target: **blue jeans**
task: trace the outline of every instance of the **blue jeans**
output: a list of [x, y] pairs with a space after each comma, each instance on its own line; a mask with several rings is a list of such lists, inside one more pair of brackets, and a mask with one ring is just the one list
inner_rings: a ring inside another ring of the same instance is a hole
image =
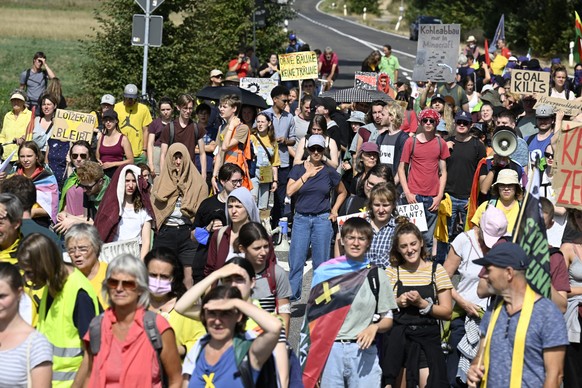
[[294, 218], [290, 248], [289, 255], [289, 264], [290, 268], [289, 279], [292, 291], [291, 300], [298, 300], [301, 298], [303, 274], [304, 268], [310, 245], [312, 249], [312, 261], [314, 270], [322, 263], [330, 259], [330, 244], [333, 232], [331, 223], [328, 212], [315, 215], [304, 214], [296, 212]]
[[457, 215], [460, 215], [461, 219], [460, 225], [462, 230], [466, 221], [467, 213], [466, 206], [468, 202], [468, 199], [462, 199], [450, 196], [452, 203], [452, 214], [448, 224], [449, 232], [449, 244], [457, 236], [456, 229], [454, 223], [457, 218]]
[[346, 343], [334, 342], [322, 374], [320, 387], [366, 387], [370, 388], [380, 387], [382, 371], [379, 365], [376, 345], [372, 345], [366, 350], [359, 349], [358, 343]]
[[[417, 194], [416, 199], [417, 203], [422, 203], [424, 209], [428, 230], [425, 232], [423, 232], [423, 236], [426, 250], [429, 256], [433, 255], [431, 254], [432, 250], [434, 233], [436, 227], [436, 223], [438, 216], [438, 209], [430, 213], [428, 209], [432, 206], [433, 201], [433, 197], [429, 196], [423, 196]], [[407, 203], [405, 195], [402, 202]]]

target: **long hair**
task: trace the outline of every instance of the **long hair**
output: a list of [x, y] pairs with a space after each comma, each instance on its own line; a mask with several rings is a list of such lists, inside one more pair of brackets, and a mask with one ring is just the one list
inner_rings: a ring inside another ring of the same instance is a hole
[[32, 282], [38, 285], [46, 285], [50, 294], [54, 297], [63, 290], [66, 281], [68, 277], [68, 272], [63, 261], [61, 252], [54, 242], [44, 235], [37, 233], [32, 233], [22, 240], [17, 252], [19, 264], [22, 268], [30, 268], [32, 272]]
[[145, 256], [144, 261], [147, 269], [151, 261], [156, 260], [172, 265], [172, 290], [171, 292], [173, 296], [179, 298], [187, 291], [183, 281], [184, 280], [183, 267], [181, 263], [171, 249], [164, 247], [158, 247], [153, 249]]
[[135, 213], [139, 213], [140, 210], [144, 208], [143, 202], [142, 200], [140, 191], [138, 187], [139, 186], [139, 182], [138, 181], [139, 177], [135, 176], [134, 172], [132, 170], [128, 169], [126, 172], [126, 176], [127, 178], [127, 174], [131, 174], [135, 179], [136, 181], [136, 188], [133, 193], [132, 196], [132, 201], [131, 201], [133, 205]]
[[405, 259], [399, 251], [398, 249], [400, 236], [407, 234], [412, 234], [417, 237], [419, 241], [423, 244], [420, 248], [420, 256], [421, 260], [425, 260], [428, 256], [427, 252], [426, 247], [423, 242], [423, 238], [422, 234], [416, 225], [408, 220], [406, 217], [398, 217], [396, 220], [397, 226], [394, 233], [392, 245], [390, 253], [390, 262], [391, 266], [395, 267], [400, 266], [405, 263]]
[[[263, 112], [261, 112], [256, 115], [256, 119], [260, 116], [264, 116], [268, 123], [268, 131], [267, 129], [268, 136], [270, 141], [272, 145], [276, 144], [276, 138], [271, 116], [267, 113]], [[258, 135], [258, 129], [257, 131], [257, 137]]]
[[54, 96], [55, 102], [55, 109], [57, 108], [61, 101], [62, 93], [62, 85], [60, 79], [56, 77], [54, 77], [50, 79], [48, 83], [46, 92]]

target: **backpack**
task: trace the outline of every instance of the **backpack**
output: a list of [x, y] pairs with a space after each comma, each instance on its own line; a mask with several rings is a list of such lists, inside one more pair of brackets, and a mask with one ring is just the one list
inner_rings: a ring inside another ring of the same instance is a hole
[[[145, 311], [144, 318], [143, 316], [144, 329], [156, 353], [156, 357], [159, 365], [162, 385], [164, 388], [168, 387], [168, 382], [163, 368], [163, 364], [161, 360], [161, 353], [163, 346], [162, 338], [156, 323], [157, 313], [150, 311]], [[101, 342], [101, 330], [104, 313], [103, 312], [91, 321], [89, 328], [90, 350], [92, 355], [95, 355], [99, 353]]]
[[[410, 162], [412, 158], [412, 157], [414, 153], [415, 145], [417, 140], [415, 134], [412, 138], [412, 146], [410, 154]], [[437, 135], [436, 137], [438, 141], [439, 147], [439, 161], [440, 159], [440, 155], [442, 151], [442, 142], [441, 137]], [[407, 178], [408, 176], [412, 165], [409, 161], [408, 166], [408, 168], [406, 172]], [[441, 173], [439, 170], [439, 175], [440, 177]]]
[[[174, 143], [175, 131], [174, 121], [172, 119], [169, 124], [169, 132], [170, 130], [169, 136], [169, 140], [168, 147]], [[195, 132], [195, 137], [197, 143], [199, 139], [199, 131], [197, 123], [192, 123], [194, 124]]]
[[[31, 71], [30, 67], [29, 69], [26, 70], [26, 73], [24, 81], [24, 84], [27, 88], [28, 86], [27, 84], [30, 77]], [[45, 89], [47, 85], [48, 87], [48, 74], [46, 70], [42, 70], [43, 76], [43, 80], [45, 84]]]

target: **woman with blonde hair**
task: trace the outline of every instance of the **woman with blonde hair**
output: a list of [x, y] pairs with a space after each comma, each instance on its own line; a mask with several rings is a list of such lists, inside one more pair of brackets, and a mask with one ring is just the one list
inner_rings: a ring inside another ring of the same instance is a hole
[[256, 163], [255, 176], [252, 180], [253, 188], [251, 192], [257, 203], [260, 211], [268, 209], [269, 192], [275, 192], [278, 186], [278, 169], [280, 165], [278, 146], [270, 114], [261, 112], [256, 117], [256, 130], [251, 136], [251, 141], [255, 151]]

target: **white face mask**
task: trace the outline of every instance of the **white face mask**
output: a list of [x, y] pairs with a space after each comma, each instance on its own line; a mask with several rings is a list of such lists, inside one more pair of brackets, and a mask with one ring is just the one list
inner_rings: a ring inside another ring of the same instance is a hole
[[469, 46], [471, 49], [475, 48], [476, 46], [476, 44], [474, 43], [470, 43]]

